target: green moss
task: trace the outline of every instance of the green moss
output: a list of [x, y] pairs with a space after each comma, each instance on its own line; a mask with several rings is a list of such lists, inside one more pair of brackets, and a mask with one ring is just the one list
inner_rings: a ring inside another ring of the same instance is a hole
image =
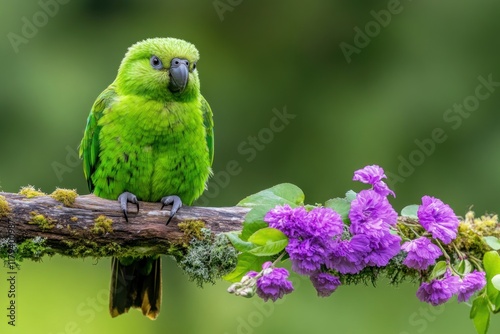
[[34, 238], [25, 240], [19, 244], [17, 244], [10, 239], [0, 239], [0, 258], [4, 260], [4, 266], [12, 270], [16, 268], [20, 269], [20, 263], [25, 259], [29, 259], [35, 261], [40, 261], [44, 255], [53, 255], [55, 251], [45, 244], [47, 238], [37, 237]]
[[95, 240], [89, 239], [79, 239], [61, 241], [67, 246], [63, 249], [58, 250], [63, 255], [76, 258], [89, 257], [97, 258], [113, 256], [123, 258], [123, 257], [138, 258], [146, 256], [156, 256], [159, 254], [168, 254], [168, 247], [164, 245], [161, 245], [153, 247], [129, 247], [131, 246], [121, 247], [120, 244], [113, 242], [108, 243], [104, 245], [99, 245]]
[[488, 251], [491, 250], [482, 237], [489, 236], [494, 236], [498, 238], [500, 237], [500, 230], [498, 230], [498, 215], [484, 215], [479, 218], [475, 217], [474, 211], [469, 211], [465, 216], [464, 220], [460, 222], [457, 237], [453, 242], [456, 247], [463, 250], [479, 259]]
[[39, 190], [41, 189], [36, 190], [33, 186], [29, 185], [28, 186], [22, 187], [18, 193], [20, 195], [22, 195], [26, 197], [27, 198], [31, 198], [40, 196], [44, 196], [47, 195], [43, 192]]
[[[78, 221], [78, 217], [74, 216], [69, 219], [73, 222], [77, 222]], [[70, 228], [69, 224], [68, 226], [67, 226], [69, 230]]]
[[96, 242], [89, 240], [84, 239], [77, 242], [73, 242], [64, 240], [63, 242], [68, 246], [68, 249], [64, 250], [62, 254], [72, 257], [78, 257], [76, 258], [83, 257], [92, 256], [96, 257], [96, 253], [98, 253], [99, 248]]
[[38, 225], [40, 229], [44, 230], [48, 230], [54, 228], [54, 222], [51, 218], [47, 218], [43, 215], [35, 211], [34, 211], [30, 213], [31, 217], [30, 221], [27, 223], [31, 224]]
[[58, 201], [64, 203], [62, 204], [68, 207], [74, 206], [73, 205], [78, 195], [75, 189], [67, 189], [57, 188], [54, 192], [50, 194], [51, 197]]
[[187, 245], [181, 244], [177, 244], [171, 243], [173, 244], [170, 244], [166, 252], [167, 255], [173, 256], [176, 260], [178, 262], [180, 262], [186, 254], [187, 250]]
[[182, 222], [178, 224], [179, 229], [185, 234], [183, 246], [188, 247], [189, 242], [194, 238], [199, 240], [203, 238], [203, 235], [202, 230], [205, 226], [205, 222], [198, 220], [191, 220], [193, 221], [188, 221]]
[[108, 218], [105, 215], [101, 215], [94, 219], [94, 224], [90, 230], [93, 234], [102, 235], [113, 232], [113, 230], [112, 225], [113, 223], [112, 219]]
[[213, 236], [210, 229], [203, 228], [200, 230], [201, 238], [193, 238], [189, 244], [187, 254], [178, 263], [188, 276], [189, 280], [196, 282], [198, 286], [202, 287], [204, 283], [210, 283], [214, 284], [216, 280], [231, 272], [235, 268], [237, 261], [237, 252], [229, 243], [227, 237], [223, 234]]
[[0, 217], [6, 217], [10, 214], [11, 210], [9, 204], [4, 196], [0, 195]]
[[112, 242], [103, 246], [99, 246], [96, 242], [91, 240], [83, 239], [75, 242], [71, 241], [62, 241], [67, 247], [67, 249], [63, 250], [62, 253], [64, 255], [77, 258], [86, 257], [92, 257], [96, 258], [114, 256], [119, 256], [120, 253], [123, 253], [122, 248], [116, 243]]
[[51, 255], [55, 254], [51, 247], [45, 245], [46, 238], [36, 237], [32, 239], [28, 239], [24, 241], [18, 245], [18, 253], [21, 259], [28, 258], [35, 261], [41, 261], [42, 257], [47, 254]]

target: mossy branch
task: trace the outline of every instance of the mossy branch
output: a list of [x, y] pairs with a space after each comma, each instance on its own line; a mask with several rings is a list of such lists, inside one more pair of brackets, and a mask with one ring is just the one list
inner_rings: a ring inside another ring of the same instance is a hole
[[0, 254], [3, 259], [8, 259], [9, 248], [16, 248], [16, 261], [28, 258], [35, 260], [46, 254], [58, 254], [75, 257], [137, 256], [160, 254], [176, 255], [178, 251], [186, 247], [189, 242], [199, 231], [203, 227], [210, 229], [215, 234], [240, 230], [245, 216], [249, 209], [241, 207], [212, 208], [200, 207], [182, 207], [169, 224], [165, 226], [169, 213], [168, 208], [161, 209], [161, 203], [140, 202], [140, 212], [135, 214], [135, 206], [129, 205], [129, 223], [125, 221], [117, 201], [103, 199], [92, 195], [77, 196], [75, 191], [58, 189], [49, 196], [35, 190], [31, 187], [26, 187], [19, 194], [0, 192]]
[[[39, 260], [44, 255], [59, 254], [74, 257], [142, 256], [149, 255], [167, 254], [182, 258], [191, 240], [201, 238], [201, 228], [207, 228], [214, 234], [233, 231], [240, 231], [246, 215], [250, 209], [243, 207], [208, 208], [204, 207], [182, 207], [167, 227], [165, 224], [169, 214], [168, 209], [160, 210], [161, 205], [157, 203], [140, 202], [140, 212], [135, 214], [135, 206], [129, 205], [129, 223], [126, 222], [117, 201], [103, 199], [92, 195], [78, 196], [73, 190], [57, 189], [49, 196], [30, 187], [24, 187], [18, 194], [0, 192], [0, 258], [17, 263], [25, 259]], [[475, 219], [473, 213], [469, 213], [461, 223], [457, 239], [447, 247], [454, 247], [480, 259], [489, 248], [482, 236], [491, 236], [500, 237], [497, 216], [485, 216]], [[412, 230], [406, 230], [404, 226], [412, 223], [408, 217], [399, 217], [401, 233], [411, 239]]]

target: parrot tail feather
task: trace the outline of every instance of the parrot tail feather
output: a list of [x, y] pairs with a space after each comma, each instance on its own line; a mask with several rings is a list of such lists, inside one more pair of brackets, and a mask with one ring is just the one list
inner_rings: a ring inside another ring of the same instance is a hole
[[139, 259], [120, 259], [112, 257], [112, 272], [110, 288], [110, 299], [109, 308], [111, 316], [114, 317], [128, 312], [131, 307], [141, 309], [143, 314], [152, 320], [155, 320], [159, 314], [161, 303], [162, 286], [161, 273], [161, 257], [154, 258], [146, 257]]

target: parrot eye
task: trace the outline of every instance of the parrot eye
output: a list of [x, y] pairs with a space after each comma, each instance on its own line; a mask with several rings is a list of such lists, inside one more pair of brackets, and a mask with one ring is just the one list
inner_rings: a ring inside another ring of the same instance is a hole
[[196, 68], [197, 63], [195, 61], [193, 64], [193, 68], [191, 69], [195, 70]]
[[163, 67], [163, 65], [160, 59], [156, 56], [152, 56], [150, 59], [150, 63], [153, 68], [157, 70], [161, 70]]

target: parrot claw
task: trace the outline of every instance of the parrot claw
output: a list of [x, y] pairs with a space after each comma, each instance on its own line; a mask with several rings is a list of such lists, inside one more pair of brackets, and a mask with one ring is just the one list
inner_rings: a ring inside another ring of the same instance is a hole
[[182, 201], [179, 196], [174, 195], [170, 195], [172, 196], [166, 196], [161, 199], [162, 206], [160, 210], [164, 208], [166, 206], [171, 204], [172, 206], [170, 213], [169, 219], [167, 220], [166, 225], [168, 225], [178, 210], [178, 209], [182, 207]]
[[127, 211], [128, 213], [127, 207], [127, 203], [131, 203], [136, 204], [137, 208], [137, 214], [139, 211], [139, 203], [136, 196], [133, 194], [129, 192], [124, 192], [118, 197], [118, 201], [120, 204], [120, 208], [121, 208], [125, 218], [125, 219], [128, 224], [128, 216]]

